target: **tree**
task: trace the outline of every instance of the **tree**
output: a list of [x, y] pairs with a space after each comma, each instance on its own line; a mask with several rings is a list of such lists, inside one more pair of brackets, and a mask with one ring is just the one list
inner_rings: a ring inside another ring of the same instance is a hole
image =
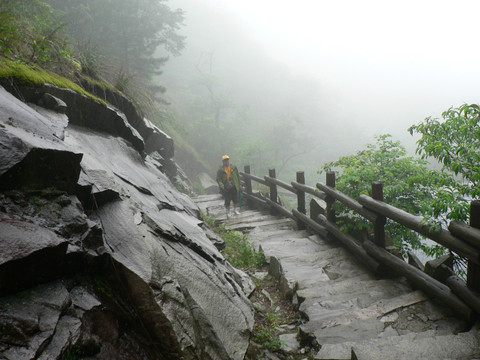
[[310, 130], [299, 117], [288, 112], [284, 112], [279, 114], [270, 122], [266, 131], [265, 138], [268, 145], [272, 152], [273, 163], [269, 165], [275, 167], [277, 178], [281, 174], [294, 159], [312, 152], [316, 145], [318, 139], [314, 139]]
[[[424, 215], [435, 200], [435, 195], [438, 189], [447, 186], [454, 186], [456, 179], [438, 171], [429, 169], [426, 160], [406, 156], [406, 149], [397, 141], [390, 140], [391, 135], [376, 136], [376, 143], [367, 145], [365, 150], [361, 150], [354, 155], [345, 156], [336, 161], [328, 163], [323, 166], [323, 171], [329, 171], [335, 168], [341, 168], [340, 172], [336, 179], [336, 187], [344, 193], [355, 199], [361, 194], [370, 194], [372, 181], [383, 180], [384, 201], [389, 204], [415, 215]], [[446, 250], [439, 246], [432, 247], [425, 244], [420, 236], [414, 232], [392, 221], [387, 221], [386, 229], [390, 234], [395, 245], [401, 248], [403, 253], [410, 249], [421, 249], [429, 255], [440, 255]], [[367, 228], [371, 226], [361, 217], [346, 207], [340, 205], [338, 209], [342, 227], [346, 229], [358, 229]]]
[[149, 0], [98, 0], [94, 1], [84, 0], [47, 0], [51, 5], [62, 12], [64, 21], [68, 25], [69, 31], [76, 44], [77, 48], [83, 48], [87, 51], [97, 52], [106, 57], [106, 63], [114, 66], [119, 74], [123, 74], [128, 78], [137, 77], [150, 80], [152, 75], [158, 72], [167, 58], [155, 56], [157, 50], [160, 46], [168, 53], [176, 55], [181, 51], [184, 45], [184, 38], [177, 33], [183, 21], [183, 11], [179, 9], [173, 10], [166, 5], [164, 0], [153, 1]]
[[35, 63], [43, 66], [47, 66], [54, 62], [60, 62], [69, 56], [69, 50], [65, 39], [61, 33], [62, 26], [56, 13], [45, 1], [39, 0], [4, 0], [0, 2], [0, 55], [13, 60], [31, 64]]
[[443, 173], [453, 174], [459, 178], [457, 182], [444, 185], [439, 193], [431, 212], [432, 217], [437, 217], [444, 214], [444, 219], [453, 220], [468, 221], [469, 213], [469, 204], [471, 200], [476, 199], [480, 196], [480, 107], [474, 104], [470, 105], [465, 104], [457, 108], [451, 108], [442, 113], [443, 123], [436, 118], [428, 117], [422, 122], [409, 128], [411, 134], [417, 133], [422, 136], [417, 142], [417, 152], [423, 158], [432, 157], [440, 162]]

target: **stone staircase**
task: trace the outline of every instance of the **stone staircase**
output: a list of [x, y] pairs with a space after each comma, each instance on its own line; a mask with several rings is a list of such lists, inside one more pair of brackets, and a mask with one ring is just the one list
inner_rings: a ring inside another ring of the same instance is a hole
[[473, 327], [448, 308], [413, 287], [403, 278], [377, 278], [366, 270], [347, 250], [334, 241], [330, 241], [304, 230], [296, 230], [296, 223], [290, 219], [275, 217], [259, 210], [244, 210], [238, 215], [226, 220], [221, 195], [204, 195], [194, 199], [202, 212], [213, 216], [228, 229], [246, 232], [256, 248], [261, 247], [270, 263], [270, 273], [279, 279], [282, 292], [297, 306], [305, 321], [300, 331], [314, 338], [321, 348], [313, 359], [357, 359], [361, 360], [410, 359], [480, 359], [480, 336], [477, 324]]

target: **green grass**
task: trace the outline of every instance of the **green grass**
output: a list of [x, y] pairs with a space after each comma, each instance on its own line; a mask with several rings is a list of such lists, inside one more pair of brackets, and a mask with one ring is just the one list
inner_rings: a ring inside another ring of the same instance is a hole
[[62, 76], [45, 70], [36, 65], [31, 66], [4, 58], [0, 58], [0, 78], [12, 78], [17, 82], [24, 84], [37, 85], [51, 84], [63, 88], [67, 88], [89, 97], [105, 105], [106, 105], [106, 102], [83, 89], [82, 87], [70, 80]]
[[256, 251], [246, 235], [239, 232], [228, 230], [225, 228], [223, 224], [217, 225], [214, 217], [202, 214], [204, 220], [225, 242], [225, 249], [221, 251], [225, 257], [233, 266], [241, 269], [260, 268], [265, 264], [266, 260], [263, 251]]
[[267, 349], [274, 351], [282, 350], [285, 344], [277, 335], [277, 329], [279, 325], [278, 317], [274, 309], [270, 309], [270, 311], [266, 315], [263, 324], [255, 326], [253, 333], [253, 340], [256, 342], [261, 344]]

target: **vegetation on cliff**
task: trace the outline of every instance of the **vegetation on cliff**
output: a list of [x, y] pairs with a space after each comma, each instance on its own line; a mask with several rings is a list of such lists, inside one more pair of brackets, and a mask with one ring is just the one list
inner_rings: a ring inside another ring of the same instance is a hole
[[182, 48], [184, 39], [176, 32], [182, 21], [182, 10], [173, 11], [161, 1], [152, 2], [144, 1], [136, 2], [134, 12], [130, 1], [117, 2], [113, 8], [109, 1], [97, 1], [93, 3], [86, 1], [27, 0], [7, 1], [0, 2], [0, 77], [13, 79], [22, 83], [37, 85], [48, 83], [68, 88], [93, 97], [87, 89], [91, 87], [100, 87], [124, 94], [129, 98], [153, 121], [158, 125], [168, 120], [156, 102], [156, 94], [162, 94], [164, 87], [154, 85], [153, 76], [160, 71], [167, 58], [155, 56], [155, 51], [162, 46], [166, 53], [178, 54]]

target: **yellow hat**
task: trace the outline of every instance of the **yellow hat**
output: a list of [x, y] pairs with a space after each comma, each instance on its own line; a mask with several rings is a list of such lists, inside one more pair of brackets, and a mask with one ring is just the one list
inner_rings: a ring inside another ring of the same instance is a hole
[[223, 155], [222, 158], [222, 160], [229, 159], [229, 156], [227, 155]]

